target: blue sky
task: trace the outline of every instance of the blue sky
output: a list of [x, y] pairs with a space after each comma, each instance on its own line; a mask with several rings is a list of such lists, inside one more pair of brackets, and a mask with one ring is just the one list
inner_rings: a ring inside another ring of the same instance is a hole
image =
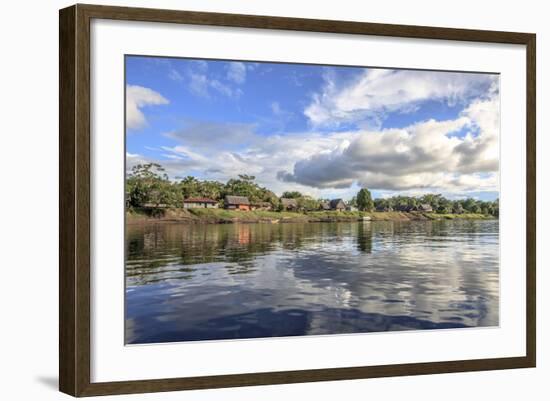
[[296, 190], [318, 197], [352, 197], [361, 186], [369, 187], [376, 196], [437, 192], [456, 198], [471, 196], [482, 199], [495, 199], [498, 195], [498, 154], [499, 116], [498, 75], [292, 64], [126, 56], [127, 166], [152, 161], [162, 164], [173, 179], [190, 175], [203, 179], [225, 181], [242, 173], [254, 175], [259, 183], [280, 194], [285, 190]]

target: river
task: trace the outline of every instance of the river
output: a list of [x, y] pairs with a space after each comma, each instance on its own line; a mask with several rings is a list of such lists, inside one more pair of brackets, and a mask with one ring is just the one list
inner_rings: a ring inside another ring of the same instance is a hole
[[126, 238], [126, 343], [130, 344], [288, 336], [497, 326], [499, 321], [499, 220], [444, 220], [439, 221], [257, 224], [172, 224], [168, 223], [127, 225]]

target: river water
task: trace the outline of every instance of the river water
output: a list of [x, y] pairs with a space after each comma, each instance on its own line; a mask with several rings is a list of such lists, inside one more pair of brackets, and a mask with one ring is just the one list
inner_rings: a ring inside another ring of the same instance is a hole
[[126, 343], [130, 344], [286, 336], [494, 326], [499, 325], [499, 226], [497, 220], [446, 220], [440, 221], [258, 224], [137, 224], [127, 226], [126, 245]]

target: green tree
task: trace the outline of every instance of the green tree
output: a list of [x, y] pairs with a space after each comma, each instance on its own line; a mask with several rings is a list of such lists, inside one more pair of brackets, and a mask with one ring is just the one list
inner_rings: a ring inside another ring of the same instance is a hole
[[286, 191], [282, 193], [282, 198], [288, 198], [295, 199], [299, 198], [303, 196], [300, 192], [296, 191]]
[[312, 198], [312, 197], [304, 195], [298, 198], [297, 199], [298, 209], [300, 210], [307, 211], [311, 211], [318, 210], [320, 207], [320, 202], [317, 200]]
[[374, 207], [374, 202], [371, 195], [370, 191], [366, 188], [362, 188], [358, 193], [356, 199], [357, 197], [357, 206], [359, 210], [364, 211], [372, 211]]
[[435, 209], [437, 213], [444, 214], [448, 214], [453, 212], [453, 203], [445, 198], [439, 198], [437, 202], [437, 208]]
[[477, 208], [477, 204], [474, 198], [467, 198], [461, 202], [464, 209], [466, 211], [470, 213], [476, 213]]
[[374, 204], [376, 209], [381, 209], [383, 210], [390, 207], [390, 203], [389, 199], [382, 198], [378, 198], [374, 200]]
[[156, 163], [149, 163], [145, 164], [139, 164], [133, 167], [131, 172], [126, 181], [126, 195], [128, 206], [137, 207], [142, 207], [147, 204], [159, 205], [164, 204], [171, 206], [175, 206], [177, 197], [165, 171], [163, 167]]

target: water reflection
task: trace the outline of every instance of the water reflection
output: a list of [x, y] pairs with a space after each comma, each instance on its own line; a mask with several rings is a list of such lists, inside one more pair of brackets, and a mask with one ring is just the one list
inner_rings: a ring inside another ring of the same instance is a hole
[[431, 329], [498, 325], [498, 221], [465, 221], [269, 224], [185, 225], [178, 224], [136, 225], [127, 227], [126, 300], [126, 342], [136, 343], [343, 333], [419, 329]]

